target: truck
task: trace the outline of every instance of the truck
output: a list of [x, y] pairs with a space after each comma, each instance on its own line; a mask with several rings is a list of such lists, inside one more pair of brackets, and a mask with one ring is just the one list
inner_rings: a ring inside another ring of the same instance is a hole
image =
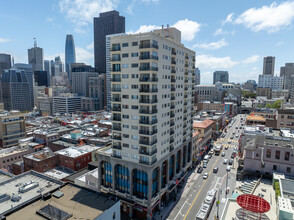
[[219, 156], [222, 149], [222, 145], [216, 145], [214, 148], [214, 150], [216, 157], [218, 154]]

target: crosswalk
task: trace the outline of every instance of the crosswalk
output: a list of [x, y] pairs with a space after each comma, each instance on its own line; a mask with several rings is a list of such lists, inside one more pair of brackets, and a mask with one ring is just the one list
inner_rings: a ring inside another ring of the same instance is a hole
[[227, 147], [232, 148], [236, 147], [236, 145], [224, 144], [223, 143], [223, 147]]
[[239, 141], [237, 140], [233, 140], [229, 138], [228, 139], [222, 138], [219, 140], [223, 142], [227, 142], [231, 141], [233, 144], [233, 142], [236, 143]]

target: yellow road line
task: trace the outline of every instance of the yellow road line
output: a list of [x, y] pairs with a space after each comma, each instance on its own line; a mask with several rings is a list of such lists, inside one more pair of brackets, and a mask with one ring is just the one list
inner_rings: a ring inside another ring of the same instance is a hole
[[[220, 158], [220, 156], [218, 156], [218, 158], [214, 164], [211, 170], [210, 170], [208, 178], [207, 178], [200, 189], [200, 190], [197, 195], [193, 202], [189, 208], [188, 211], [185, 216], [183, 220], [184, 220], [188, 217], [187, 216], [189, 213], [191, 209], [194, 205], [194, 204], [196, 201], [206, 182], [208, 179], [213, 169]], [[221, 152], [222, 154], [223, 149]]]

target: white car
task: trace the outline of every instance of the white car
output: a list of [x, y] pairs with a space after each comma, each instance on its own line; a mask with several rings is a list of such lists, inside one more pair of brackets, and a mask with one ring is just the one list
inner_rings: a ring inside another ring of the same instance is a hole
[[207, 179], [208, 177], [208, 173], [204, 173], [203, 178], [203, 179]]
[[221, 156], [223, 156], [224, 158], [225, 154], [225, 152], [224, 150], [221, 154]]
[[227, 164], [228, 163], [228, 159], [224, 159], [223, 164]]
[[230, 172], [231, 170], [231, 166], [227, 166], [226, 169], [227, 172]]

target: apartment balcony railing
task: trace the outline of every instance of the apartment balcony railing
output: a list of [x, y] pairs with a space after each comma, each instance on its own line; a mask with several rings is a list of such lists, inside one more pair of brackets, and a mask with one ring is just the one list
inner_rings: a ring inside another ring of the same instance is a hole
[[184, 95], [184, 98], [188, 98], [188, 95]]
[[146, 93], [154, 93], [158, 92], [158, 89], [156, 88], [141, 88], [140, 87], [139, 92]]
[[187, 83], [188, 83], [188, 79], [185, 79], [184, 82]]
[[111, 51], [120, 51], [122, 49], [119, 47], [113, 47], [112, 46]]
[[170, 126], [174, 126], [175, 124], [175, 122], [170, 122]]
[[171, 60], [171, 64], [176, 64], [176, 61], [175, 60]]
[[140, 44], [139, 48], [141, 49], [148, 48], [153, 48], [158, 49], [158, 45], [147, 43], [149, 44], [144, 43], [146, 44]]
[[151, 161], [146, 161], [141, 159], [140, 158], [139, 163], [151, 166], [152, 165], [157, 162], [157, 158], [155, 158], [155, 159]]
[[121, 78], [112, 78], [111, 81], [114, 82], [121, 82]]
[[173, 104], [171, 104], [171, 109], [175, 109], [175, 105]]
[[139, 112], [143, 114], [155, 114], [159, 111], [156, 109], [150, 109], [152, 110], [148, 109], [140, 109]]
[[176, 55], [176, 51], [174, 50], [172, 50], [171, 53], [172, 55]]
[[172, 69], [171, 72], [172, 73], [176, 73], [176, 70]]
[[145, 60], [149, 59], [158, 60], [158, 56], [149, 55], [145, 55], [143, 56], [139, 56], [140, 61], [141, 60]]
[[195, 57], [193, 57], [192, 61], [196, 62], [195, 61]]
[[139, 123], [141, 124], [152, 125], [157, 123], [157, 119], [155, 120], [150, 120], [152, 121], [146, 120], [140, 120]]
[[112, 130], [118, 131], [121, 131], [121, 127], [119, 126], [114, 126], [113, 125]]
[[148, 66], [150, 67], [146, 66], [148, 67], [142, 66], [140, 66], [139, 69], [141, 71], [158, 71], [158, 67], [152, 67]]
[[175, 78], [171, 78], [171, 82], [176, 82], [176, 79]]
[[187, 113], [187, 109], [184, 109], [184, 113]]
[[147, 145], [151, 146], [157, 143], [157, 140], [150, 141], [148, 140], [139, 140], [139, 144]]
[[119, 143], [116, 143], [112, 145], [113, 148], [121, 150], [122, 148], [120, 141]]
[[188, 71], [184, 71], [186, 72], [183, 74], [188, 75], [189, 74]]
[[111, 68], [110, 71], [113, 72], [121, 72], [121, 69], [119, 68]]
[[172, 144], [174, 142], [174, 138], [171, 138], [170, 140], [170, 144]]
[[187, 64], [185, 64], [185, 67], [189, 67], [189, 65]]
[[170, 135], [172, 135], [176, 132], [173, 130], [172, 130], [170, 131]]
[[186, 54], [185, 59], [189, 59], [189, 58]]
[[158, 82], [158, 78], [154, 77], [140, 77], [139, 80], [139, 82]]
[[123, 156], [116, 154], [111, 155], [116, 158], [121, 159], [122, 157]]
[[115, 111], [121, 112], [121, 108], [119, 107], [112, 107], [113, 108], [110, 110]]
[[112, 62], [116, 62], [121, 61], [121, 58], [119, 57], [117, 58], [111, 58], [110, 61]]
[[171, 87], [171, 91], [175, 91], [176, 89], [177, 88]]
[[139, 130], [139, 134], [152, 135], [156, 134], [157, 133], [157, 129], [153, 129], [155, 130]]
[[171, 153], [174, 149], [174, 148], [173, 144], [170, 144], [169, 150]]
[[139, 103], [143, 103], [150, 104], [156, 103], [159, 101], [156, 99], [141, 99], [140, 98]]
[[121, 140], [121, 136], [113, 135], [112, 139], [119, 140]]
[[171, 100], [175, 100], [175, 96], [171, 96]]
[[188, 90], [188, 87], [185, 87], [184, 89], [185, 91]]
[[121, 98], [112, 98], [111, 100], [114, 102], [121, 102]]
[[113, 118], [112, 116], [112, 120], [115, 121], [121, 121], [121, 117], [114, 116]]
[[175, 113], [170, 113], [170, 118], [174, 118], [175, 117]]
[[114, 92], [121, 92], [121, 88], [112, 88], [111, 91]]
[[148, 151], [140, 149], [139, 152], [139, 154], [147, 155], [148, 156], [152, 156], [157, 153], [157, 149], [151, 150], [153, 151]]

